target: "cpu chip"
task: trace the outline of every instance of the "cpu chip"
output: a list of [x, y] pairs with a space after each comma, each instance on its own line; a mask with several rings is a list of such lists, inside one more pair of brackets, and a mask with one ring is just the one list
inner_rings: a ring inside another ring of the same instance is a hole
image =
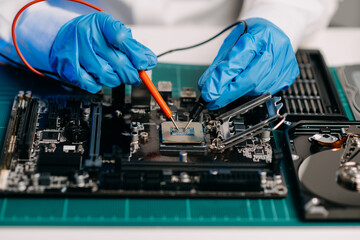
[[188, 128], [184, 131], [185, 125], [186, 127], [187, 122], [177, 122], [180, 130], [179, 132], [174, 126], [172, 122], [168, 121], [169, 122], [162, 122], [161, 125], [161, 129], [162, 143], [165, 144], [195, 144], [204, 143], [205, 141], [204, 135], [203, 128], [202, 124], [199, 122], [192, 122]]

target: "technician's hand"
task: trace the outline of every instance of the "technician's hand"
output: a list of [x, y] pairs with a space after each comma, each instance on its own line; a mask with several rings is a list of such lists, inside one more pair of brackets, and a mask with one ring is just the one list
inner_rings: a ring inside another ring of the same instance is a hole
[[57, 72], [61, 78], [90, 92], [95, 93], [101, 90], [103, 85], [114, 87], [122, 83], [136, 85], [140, 83], [139, 75], [137, 70], [148, 70], [154, 68], [157, 63], [157, 57], [152, 51], [132, 38], [131, 30], [127, 28], [121, 22], [114, 19], [110, 14], [99, 12], [78, 17], [70, 21], [63, 26], [58, 33], [53, 44], [50, 54], [50, 64], [53, 70]]
[[244, 31], [244, 25], [240, 24], [235, 28], [225, 40], [212, 64], [205, 72], [200, 79], [198, 85], [204, 100], [210, 103], [206, 106], [212, 110], [223, 107], [235, 100], [244, 95], [254, 96], [269, 93], [273, 94], [281, 90], [287, 89], [293, 82], [299, 73], [299, 69], [293, 49], [287, 36], [278, 28], [267, 20], [258, 18], [246, 19], [248, 26], [247, 33], [241, 36], [235, 46], [234, 44], [238, 38]]

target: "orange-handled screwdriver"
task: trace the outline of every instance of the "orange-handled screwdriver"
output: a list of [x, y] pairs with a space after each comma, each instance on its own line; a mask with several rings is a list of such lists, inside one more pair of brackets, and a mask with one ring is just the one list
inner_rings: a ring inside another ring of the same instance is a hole
[[173, 117], [173, 115], [170, 109], [158, 91], [151, 80], [147, 74], [144, 70], [139, 70], [141, 71], [138, 71], [140, 78], [148, 89], [151, 94], [154, 98], [167, 118], [170, 118], [177, 130], [180, 131], [178, 126], [175, 121]]

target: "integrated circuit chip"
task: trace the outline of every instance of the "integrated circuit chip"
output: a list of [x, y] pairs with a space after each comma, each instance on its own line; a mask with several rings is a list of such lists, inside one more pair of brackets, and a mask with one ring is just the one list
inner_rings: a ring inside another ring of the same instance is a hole
[[58, 141], [60, 138], [60, 132], [56, 130], [57, 131], [50, 130], [46, 130], [48, 131], [42, 131], [41, 134], [40, 140], [43, 141]]
[[204, 143], [205, 141], [203, 127], [201, 123], [199, 122], [192, 122], [190, 126], [184, 131], [185, 125], [186, 127], [187, 122], [177, 122], [180, 130], [179, 132], [174, 126], [172, 122], [168, 121], [169, 122], [165, 122], [161, 123], [161, 129], [162, 143], [165, 144], [185, 144]]

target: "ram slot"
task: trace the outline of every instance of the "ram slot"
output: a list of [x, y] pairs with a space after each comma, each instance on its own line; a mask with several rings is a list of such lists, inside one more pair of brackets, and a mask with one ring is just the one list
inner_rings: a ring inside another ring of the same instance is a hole
[[27, 105], [27, 108], [23, 117], [22, 125], [21, 130], [19, 127], [18, 138], [18, 145], [19, 159], [29, 159], [32, 146], [34, 140], [37, 120], [38, 114], [39, 103], [37, 99], [30, 99]]
[[100, 105], [95, 105], [93, 108], [92, 118], [91, 133], [90, 147], [89, 154], [89, 159], [85, 162], [86, 167], [101, 167], [102, 162], [99, 160], [100, 150], [100, 142], [101, 132], [102, 112], [102, 106]]

